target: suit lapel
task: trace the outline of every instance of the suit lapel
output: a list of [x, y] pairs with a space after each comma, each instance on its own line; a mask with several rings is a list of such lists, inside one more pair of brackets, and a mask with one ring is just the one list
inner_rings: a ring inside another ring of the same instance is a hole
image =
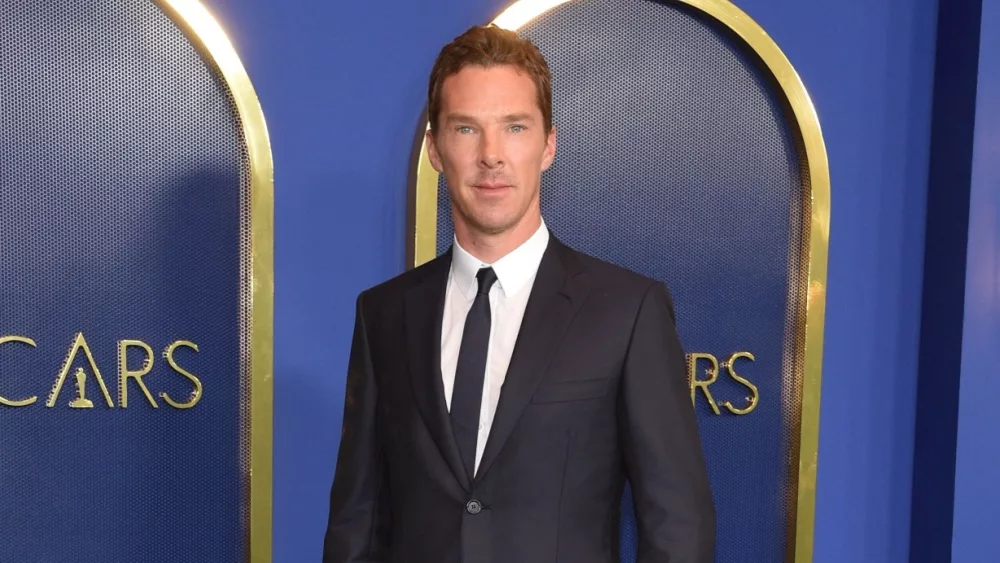
[[427, 273], [421, 281], [407, 292], [405, 299], [405, 326], [408, 360], [410, 365], [411, 381], [417, 406], [427, 426], [443, 457], [459, 482], [467, 491], [471, 489], [470, 480], [464, 468], [452, 430], [445, 400], [441, 369], [440, 351], [443, 310], [450, 260], [450, 252], [428, 265]]
[[539, 267], [525, 311], [500, 396], [490, 434], [475, 479], [477, 483], [483, 479], [512, 432], [546, 370], [568, 327], [585, 298], [588, 290], [584, 276], [578, 276], [579, 271], [574, 255], [553, 236], [550, 241]]

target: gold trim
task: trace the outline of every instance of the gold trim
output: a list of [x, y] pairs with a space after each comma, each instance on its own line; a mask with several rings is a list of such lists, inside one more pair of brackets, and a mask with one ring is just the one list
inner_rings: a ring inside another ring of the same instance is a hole
[[200, 49], [219, 73], [229, 91], [238, 114], [249, 160], [250, 174], [250, 311], [251, 317], [250, 340], [251, 402], [250, 409], [250, 506], [249, 563], [270, 563], [272, 558], [273, 424], [273, 310], [274, 220], [273, 163], [268, 132], [260, 103], [247, 73], [226, 34], [211, 13], [198, 0], [155, 0]]
[[[425, 141], [421, 141], [416, 171], [416, 181], [414, 215], [416, 219], [413, 226], [414, 263], [418, 265], [429, 261], [435, 257], [436, 253], [438, 189], [439, 175], [430, 162]], [[426, 131], [431, 125], [427, 123]]]
[[[808, 169], [806, 180], [811, 191], [809, 203], [811, 218], [807, 234], [809, 261], [803, 358], [802, 395], [794, 536], [794, 563], [811, 563], [813, 556], [820, 403], [831, 200], [829, 166], [820, 124], [813, 104], [797, 72], [775, 42], [760, 26], [736, 5], [726, 0], [672, 0], [696, 9], [727, 27], [757, 54], [780, 87], [797, 123]], [[438, 174], [431, 166], [422, 143], [416, 169], [414, 201], [413, 267], [418, 266], [436, 257], [437, 198]], [[508, 7], [492, 23], [514, 30], [567, 0], [519, 0]]]
[[548, 11], [560, 5], [568, 2], [570, 0], [532, 0], [530, 1], [516, 1], [500, 13], [492, 22], [494, 24], [502, 28], [515, 31], [527, 23], [531, 21]]

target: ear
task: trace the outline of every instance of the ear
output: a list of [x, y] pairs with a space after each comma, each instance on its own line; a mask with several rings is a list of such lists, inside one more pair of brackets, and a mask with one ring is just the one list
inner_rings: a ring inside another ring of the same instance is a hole
[[553, 125], [548, 134], [546, 140], [545, 148], [543, 153], [542, 166], [543, 171], [548, 169], [552, 163], [556, 154], [557, 142], [557, 131], [555, 125]]
[[425, 143], [427, 150], [429, 159], [433, 168], [440, 174], [444, 172], [442, 167], [440, 155], [437, 148], [433, 131], [429, 127], [425, 134]]

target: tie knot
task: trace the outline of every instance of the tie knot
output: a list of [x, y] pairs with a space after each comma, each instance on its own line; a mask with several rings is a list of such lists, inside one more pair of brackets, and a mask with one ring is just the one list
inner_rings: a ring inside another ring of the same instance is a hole
[[492, 267], [487, 267], [479, 270], [477, 274], [478, 286], [478, 294], [483, 295], [488, 294], [493, 284], [497, 281], [497, 277]]

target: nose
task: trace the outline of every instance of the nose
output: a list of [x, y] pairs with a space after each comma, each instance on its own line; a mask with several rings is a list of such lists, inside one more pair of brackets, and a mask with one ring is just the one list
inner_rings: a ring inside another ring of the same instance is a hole
[[494, 130], [485, 131], [481, 137], [480, 150], [480, 166], [489, 169], [497, 168], [504, 164], [500, 134]]

